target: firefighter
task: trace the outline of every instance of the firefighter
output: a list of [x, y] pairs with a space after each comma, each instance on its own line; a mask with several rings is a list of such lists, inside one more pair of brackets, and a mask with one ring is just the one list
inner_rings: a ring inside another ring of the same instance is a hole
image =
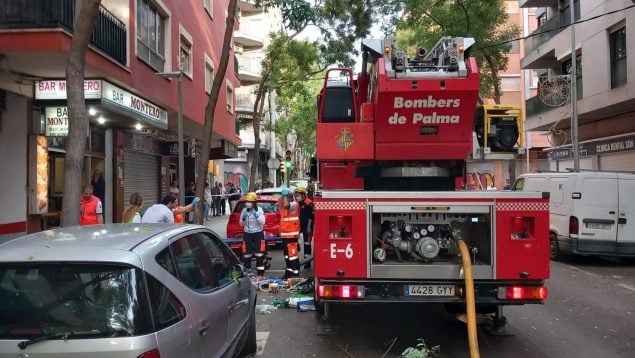
[[281, 192], [282, 195], [279, 200], [280, 216], [280, 236], [284, 244], [284, 254], [286, 266], [285, 279], [299, 276], [299, 270], [300, 268], [298, 242], [300, 230], [299, 208], [298, 203], [294, 200], [293, 193], [287, 188], [283, 188]]
[[[304, 258], [310, 257], [313, 253], [311, 248], [314, 214], [314, 206], [312, 200], [307, 195], [306, 187], [297, 187], [295, 190], [295, 196], [296, 200], [299, 204], [300, 225], [300, 229], [302, 233], [304, 244]], [[309, 262], [304, 265], [304, 269], [311, 269], [311, 263]]]
[[244, 257], [244, 267], [251, 270], [251, 261], [252, 255], [256, 257], [256, 267], [258, 280], [264, 279], [264, 252], [261, 248], [264, 240], [264, 230], [265, 216], [263, 210], [256, 205], [257, 196], [255, 192], [250, 192], [245, 195], [246, 202], [240, 216], [239, 224], [244, 227], [244, 233], [243, 240], [246, 247]]

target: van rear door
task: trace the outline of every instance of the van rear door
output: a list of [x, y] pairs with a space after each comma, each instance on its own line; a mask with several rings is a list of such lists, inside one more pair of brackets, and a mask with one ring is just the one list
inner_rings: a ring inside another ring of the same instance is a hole
[[621, 254], [635, 254], [635, 175], [629, 174], [618, 174], [618, 184], [619, 207], [617, 219], [617, 240], [616, 253]]
[[607, 175], [608, 174], [597, 175], [595, 174], [582, 176], [582, 198], [579, 200], [574, 200], [574, 208], [573, 215], [577, 216], [579, 221], [579, 231], [578, 250], [599, 253], [614, 253], [617, 237], [617, 220], [618, 200], [617, 181], [617, 174]]

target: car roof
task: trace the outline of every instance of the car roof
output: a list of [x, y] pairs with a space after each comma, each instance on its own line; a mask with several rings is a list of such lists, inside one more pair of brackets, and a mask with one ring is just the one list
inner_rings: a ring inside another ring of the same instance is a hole
[[[270, 195], [259, 195], [258, 194], [256, 202], [269, 201], [278, 201], [278, 197]], [[239, 201], [239, 202], [243, 202], [246, 201], [245, 197], [242, 197]]]
[[107, 225], [79, 226], [62, 228], [40, 232], [20, 237], [0, 244], [0, 262], [69, 261], [125, 262], [132, 264], [139, 264], [139, 255], [132, 251], [140, 244], [150, 239], [167, 240], [171, 237], [185, 231], [204, 227], [196, 225], [170, 224], [105, 224]]

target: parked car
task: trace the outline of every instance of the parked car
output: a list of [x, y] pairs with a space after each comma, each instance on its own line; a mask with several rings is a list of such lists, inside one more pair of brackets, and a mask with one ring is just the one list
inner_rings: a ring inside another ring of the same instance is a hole
[[256, 337], [255, 314], [256, 292], [239, 261], [226, 244], [211, 230], [198, 225], [150, 224], [111, 224], [96, 226], [71, 227], [37, 233], [9, 241], [0, 246], [0, 357], [128, 357], [132, 358], [181, 357], [233, 357], [256, 352]]
[[[270, 188], [260, 189], [256, 191], [256, 194], [260, 196], [270, 196], [278, 198], [283, 194], [281, 194], [282, 190], [287, 186], [281, 186], [274, 188]], [[289, 187], [291, 191], [292, 190], [293, 190], [297, 187], [291, 183]]]
[[524, 174], [518, 177], [512, 189], [519, 191], [535, 191], [550, 192], [550, 255], [552, 259], [559, 259], [568, 254], [614, 256], [635, 256], [635, 200], [635, 174], [593, 171], [583, 171], [579, 172], [557, 172]]
[[[278, 205], [278, 197], [269, 195], [259, 195], [256, 203], [263, 211], [265, 215], [265, 222], [264, 229], [266, 237], [274, 237], [279, 238], [280, 213]], [[240, 214], [245, 206], [246, 201], [245, 198], [241, 198], [237, 203], [234, 209], [230, 215], [226, 230], [228, 238], [242, 238], [244, 233], [243, 228], [239, 223], [240, 218]], [[275, 245], [275, 242], [268, 241], [270, 243]]]

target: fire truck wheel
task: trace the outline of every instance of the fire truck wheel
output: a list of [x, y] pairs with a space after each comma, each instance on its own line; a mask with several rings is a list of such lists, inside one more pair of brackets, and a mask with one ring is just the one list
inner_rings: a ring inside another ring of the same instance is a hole
[[557, 237], [555, 233], [551, 232], [550, 235], [550, 259], [552, 260], [561, 261], [564, 257], [564, 256], [560, 250], [558, 243]]

